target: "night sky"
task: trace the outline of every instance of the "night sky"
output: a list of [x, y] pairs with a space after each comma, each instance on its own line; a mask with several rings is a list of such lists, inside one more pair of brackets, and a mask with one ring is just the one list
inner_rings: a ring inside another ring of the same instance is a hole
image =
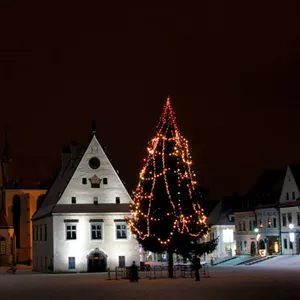
[[210, 197], [215, 198], [235, 192], [245, 193], [264, 169], [284, 168], [289, 162], [300, 163], [299, 115], [300, 43], [300, 24], [298, 1], [172, 1], [170, 6], [144, 7], [142, 3], [135, 5], [126, 1], [113, 1], [111, 6], [99, 6], [102, 1], [14, 1], [2, 0], [0, 4], [0, 92], [1, 98], [0, 141], [4, 141], [4, 132], [7, 131], [12, 155], [30, 161], [36, 159], [43, 160], [52, 167], [59, 162], [60, 148], [73, 140], [86, 144], [91, 136], [91, 122], [94, 118], [97, 123], [97, 134], [102, 145], [107, 147], [108, 153], [130, 191], [136, 184], [148, 141], [153, 137], [166, 97], [170, 93], [181, 132], [189, 140], [199, 183], [211, 189]]

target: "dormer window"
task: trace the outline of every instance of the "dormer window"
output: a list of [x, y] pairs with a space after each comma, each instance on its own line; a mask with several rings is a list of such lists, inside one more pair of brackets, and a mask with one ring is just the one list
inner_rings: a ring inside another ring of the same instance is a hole
[[116, 197], [116, 204], [120, 204], [120, 197]]
[[98, 203], [98, 197], [93, 197], [93, 201], [96, 206]]
[[289, 193], [286, 193], [286, 199], [288, 202], [289, 198]]
[[82, 178], [82, 184], [86, 185], [87, 183], [87, 178]]
[[71, 199], [71, 203], [74, 204], [76, 204], [76, 197], [72, 197]]
[[107, 178], [103, 178], [103, 184], [107, 185], [108, 183], [108, 179]]

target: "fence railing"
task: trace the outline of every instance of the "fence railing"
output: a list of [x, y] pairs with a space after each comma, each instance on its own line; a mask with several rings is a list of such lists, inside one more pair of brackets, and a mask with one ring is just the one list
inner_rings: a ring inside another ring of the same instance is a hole
[[[139, 271], [139, 279], [151, 279], [168, 278], [168, 266], [153, 266], [142, 270], [144, 271]], [[174, 265], [173, 272], [174, 278], [195, 278], [195, 272], [192, 267], [193, 266], [187, 265]], [[129, 279], [131, 270], [131, 267], [116, 267], [115, 270], [108, 269], [108, 280], [114, 280]], [[206, 278], [210, 277], [209, 266], [204, 264], [200, 270], [200, 276]]]

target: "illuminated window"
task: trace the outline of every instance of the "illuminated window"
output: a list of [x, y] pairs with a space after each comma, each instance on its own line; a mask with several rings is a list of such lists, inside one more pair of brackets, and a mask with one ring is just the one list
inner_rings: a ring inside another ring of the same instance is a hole
[[290, 213], [287, 214], [288, 218], [288, 223], [291, 224], [292, 222], [292, 214]]
[[0, 237], [0, 255], [5, 255], [6, 253], [6, 241], [4, 237]]
[[94, 240], [101, 240], [102, 238], [102, 223], [91, 223], [91, 239]]
[[76, 268], [75, 263], [75, 257], [68, 257], [68, 269], [71, 269], [69, 270], [74, 269]]
[[76, 225], [74, 224], [67, 224], [66, 227], [66, 239], [69, 240], [75, 240], [77, 238], [76, 229]]
[[126, 223], [117, 223], [116, 226], [116, 235], [117, 239], [126, 239], [127, 237], [127, 227]]
[[287, 226], [287, 221], [286, 214], [282, 214], [282, 226], [285, 227]]
[[271, 228], [272, 227], [272, 223], [271, 219], [268, 219], [268, 228]]
[[262, 228], [263, 228], [263, 222], [261, 218], [259, 221], [259, 227]]

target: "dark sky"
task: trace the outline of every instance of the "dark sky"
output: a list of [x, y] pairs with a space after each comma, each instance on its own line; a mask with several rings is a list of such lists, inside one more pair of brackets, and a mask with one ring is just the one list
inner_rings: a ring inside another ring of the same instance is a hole
[[143, 1], [134, 6], [126, 1], [113, 1], [113, 5], [100, 6], [101, 1], [14, 1], [2, 0], [0, 4], [0, 95], [1, 102], [0, 135], [1, 140], [6, 129], [14, 156], [43, 157], [49, 162], [59, 157], [60, 148], [72, 140], [86, 143], [90, 136], [91, 120], [96, 119], [98, 136], [102, 145], [107, 145], [108, 152], [129, 190], [135, 186], [146, 150], [147, 141], [152, 138], [167, 95], [171, 94], [180, 129], [190, 143], [198, 178], [201, 184], [210, 188], [212, 198], [230, 194], [236, 191], [242, 194], [251, 186], [263, 170], [269, 168], [284, 168], [289, 162], [300, 162], [299, 116], [300, 42], [300, 24], [298, 1], [173, 1], [169, 6], [149, 7], [143, 6]]

